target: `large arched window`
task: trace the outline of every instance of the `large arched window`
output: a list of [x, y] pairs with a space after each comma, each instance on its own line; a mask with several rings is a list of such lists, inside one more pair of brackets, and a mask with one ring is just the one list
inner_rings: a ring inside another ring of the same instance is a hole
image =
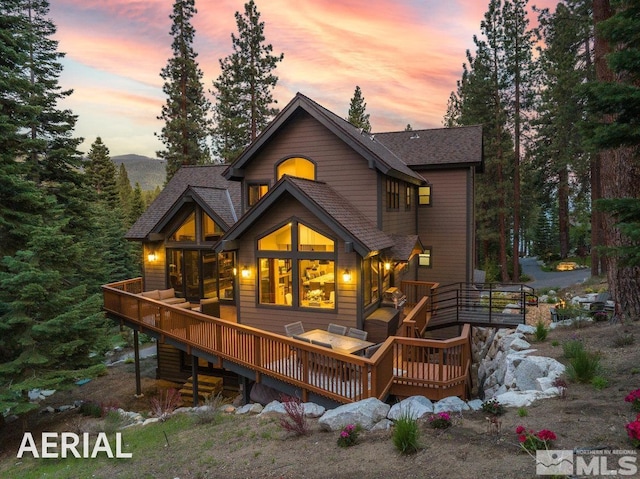
[[277, 181], [285, 174], [291, 176], [312, 180], [316, 180], [316, 175], [315, 164], [307, 159], [298, 157], [294, 157], [282, 161], [277, 167]]
[[335, 309], [335, 240], [297, 221], [293, 221], [257, 239], [258, 241], [258, 283], [260, 304], [270, 304], [293, 307]]

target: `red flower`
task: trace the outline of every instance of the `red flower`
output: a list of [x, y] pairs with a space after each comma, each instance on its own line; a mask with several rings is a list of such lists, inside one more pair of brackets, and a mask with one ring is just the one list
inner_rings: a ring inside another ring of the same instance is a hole
[[524, 434], [522, 434], [518, 436], [518, 439], [520, 443], [524, 443], [527, 439], [527, 436]]
[[522, 434], [525, 430], [525, 428], [523, 426], [519, 425], [518, 427], [517, 425], [516, 431], [515, 429], [516, 434]]
[[538, 432], [537, 435], [538, 438], [544, 441], [550, 441], [555, 440], [557, 439], [556, 435], [552, 431], [544, 429]]

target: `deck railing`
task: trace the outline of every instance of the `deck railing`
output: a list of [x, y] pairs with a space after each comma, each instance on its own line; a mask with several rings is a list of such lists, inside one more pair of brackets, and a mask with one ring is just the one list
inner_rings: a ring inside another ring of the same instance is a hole
[[389, 337], [371, 358], [342, 353], [255, 328], [230, 322], [167, 304], [138, 295], [142, 290], [142, 278], [138, 278], [103, 286], [104, 308], [111, 317], [137, 327], [142, 332], [153, 332], [160, 342], [170, 338], [184, 346], [188, 353], [202, 351], [255, 371], [258, 381], [260, 373], [301, 388], [303, 401], [312, 392], [342, 403], [373, 397], [384, 399], [394, 387], [406, 394], [421, 394], [433, 399], [456, 394], [465, 395], [467, 391], [459, 386], [468, 380], [469, 364], [469, 330], [464, 328], [461, 336], [452, 340], [440, 341], [398, 337]]

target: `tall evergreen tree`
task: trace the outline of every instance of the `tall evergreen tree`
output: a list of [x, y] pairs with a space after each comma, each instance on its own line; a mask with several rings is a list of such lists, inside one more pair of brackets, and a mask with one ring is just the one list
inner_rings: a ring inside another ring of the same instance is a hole
[[166, 122], [159, 135], [165, 149], [157, 152], [157, 156], [167, 161], [166, 169], [168, 182], [182, 165], [200, 165], [210, 162], [210, 154], [207, 142], [210, 132], [211, 122], [208, 116], [210, 105], [204, 94], [202, 82], [203, 74], [196, 61], [197, 54], [193, 48], [195, 32], [190, 20], [197, 12], [194, 5], [194, 0], [176, 0], [170, 18], [173, 22], [170, 32], [173, 38], [172, 48], [173, 56], [162, 70], [160, 76], [164, 81], [163, 90], [167, 99], [158, 118]]
[[57, 102], [70, 94], [57, 85], [61, 67], [56, 42], [50, 39], [56, 28], [47, 20], [48, 2], [31, 0], [8, 0], [0, 3], [1, 74], [0, 116], [0, 237], [0, 409], [24, 410], [32, 407], [23, 393], [33, 387], [55, 387], [91, 372], [100, 358], [89, 353], [100, 351], [103, 339], [107, 337], [98, 284], [89, 270], [96, 252], [87, 240], [96, 229], [87, 208], [90, 195], [79, 168], [80, 158], [75, 149], [80, 140], [71, 136], [75, 118], [70, 111], [57, 109]]
[[88, 163], [85, 169], [88, 183], [95, 191], [97, 195], [105, 200], [108, 206], [113, 208], [120, 207], [120, 202], [118, 189], [116, 181], [116, 169], [114, 164], [109, 155], [109, 150], [98, 136], [92, 145], [88, 155]]
[[230, 162], [256, 137], [278, 111], [273, 105], [277, 103], [273, 98], [272, 93], [279, 79], [274, 73], [278, 63], [283, 60], [285, 54], [273, 55], [273, 45], [265, 43], [266, 38], [264, 32], [265, 23], [260, 21], [260, 15], [254, 1], [250, 0], [244, 7], [244, 15], [236, 11], [235, 16], [238, 32], [238, 36], [232, 33], [233, 53], [220, 61], [221, 74], [213, 83], [216, 100], [214, 107], [214, 149], [217, 155], [224, 162]]
[[545, 9], [541, 11], [539, 17], [539, 31], [546, 47], [540, 49], [539, 61], [541, 81], [544, 85], [540, 90], [537, 106], [537, 118], [534, 122], [537, 135], [535, 154], [535, 167], [541, 174], [537, 176], [537, 190], [541, 193], [538, 201], [545, 202], [550, 207], [549, 199], [555, 199], [559, 226], [558, 239], [560, 258], [567, 258], [571, 247], [570, 236], [570, 204], [589, 189], [589, 171], [590, 157], [583, 145], [584, 140], [578, 127], [584, 115], [581, 98], [577, 93], [580, 87], [592, 74], [588, 39], [590, 35], [591, 18], [585, 0], [559, 3], [554, 14]]
[[366, 104], [361, 90], [359, 86], [356, 86], [353, 97], [352, 97], [346, 120], [350, 123], [366, 132], [371, 132], [370, 115], [366, 111]]
[[527, 127], [528, 121], [526, 111], [531, 103], [533, 74], [532, 52], [533, 48], [533, 32], [528, 28], [529, 23], [526, 12], [527, 0], [505, 0], [502, 13], [504, 38], [502, 42], [505, 64], [505, 72], [508, 76], [510, 99], [508, 111], [513, 113], [510, 117], [510, 122], [513, 132], [514, 145], [513, 164], [513, 193], [512, 206], [513, 210], [512, 273], [512, 278], [515, 282], [519, 281], [519, 269], [521, 222], [521, 185], [522, 181], [521, 168], [524, 144], [524, 131]]
[[640, 281], [640, 267], [636, 261], [627, 262], [619, 253], [638, 248], [638, 233], [640, 194], [640, 131], [638, 119], [640, 115], [640, 67], [638, 61], [640, 57], [640, 43], [638, 35], [640, 28], [640, 2], [636, 0], [621, 0], [610, 2], [606, 0], [593, 0], [594, 19], [596, 23], [595, 56], [596, 80], [586, 87], [587, 108], [597, 116], [597, 120], [589, 125], [589, 137], [594, 147], [599, 148], [602, 163], [601, 182], [603, 203], [610, 212], [605, 218], [605, 244], [607, 248], [607, 278], [614, 298], [625, 313], [635, 320], [640, 319], [640, 297], [637, 292]]
[[121, 208], [124, 214], [125, 220], [125, 227], [129, 227], [133, 224], [129, 222], [129, 213], [131, 209], [131, 198], [133, 194], [133, 189], [124, 163], [121, 163], [118, 172], [116, 181], [120, 200]]

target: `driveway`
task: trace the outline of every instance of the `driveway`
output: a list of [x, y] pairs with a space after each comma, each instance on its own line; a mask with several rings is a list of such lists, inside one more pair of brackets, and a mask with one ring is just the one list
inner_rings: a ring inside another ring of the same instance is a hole
[[549, 272], [543, 271], [537, 263], [538, 257], [527, 257], [520, 260], [521, 271], [533, 279], [526, 284], [538, 290], [546, 288], [559, 289], [563, 289], [576, 284], [582, 283], [591, 276], [589, 269], [579, 269], [571, 271], [555, 271]]

